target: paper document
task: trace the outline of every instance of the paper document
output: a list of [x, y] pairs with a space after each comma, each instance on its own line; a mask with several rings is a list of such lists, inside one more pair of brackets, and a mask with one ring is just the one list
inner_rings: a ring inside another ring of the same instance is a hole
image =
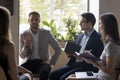
[[75, 75], [77, 79], [95, 79], [96, 77], [97, 76], [92, 73], [94, 72], [89, 71], [87, 72], [75, 72]]

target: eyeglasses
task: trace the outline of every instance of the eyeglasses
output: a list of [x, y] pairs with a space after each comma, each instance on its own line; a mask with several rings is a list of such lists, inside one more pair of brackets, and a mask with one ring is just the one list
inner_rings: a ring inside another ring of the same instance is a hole
[[84, 23], [86, 23], [85, 19], [84, 21], [82, 21], [81, 20], [80, 25]]

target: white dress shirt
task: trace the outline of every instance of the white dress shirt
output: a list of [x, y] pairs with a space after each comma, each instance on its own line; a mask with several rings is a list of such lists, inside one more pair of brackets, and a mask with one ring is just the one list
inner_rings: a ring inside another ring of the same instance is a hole
[[[34, 59], [40, 59], [38, 52], [38, 32], [35, 34], [31, 32], [33, 44], [32, 45], [32, 53], [33, 53], [30, 58], [31, 60]], [[38, 31], [39, 31], [39, 30], [38, 29]]]
[[[94, 30], [90, 31], [92, 32], [85, 32], [83, 37], [80, 43], [81, 48], [79, 52], [79, 56], [81, 53], [82, 55], [84, 51], [88, 41], [90, 37]], [[78, 62], [83, 60], [76, 60]]]

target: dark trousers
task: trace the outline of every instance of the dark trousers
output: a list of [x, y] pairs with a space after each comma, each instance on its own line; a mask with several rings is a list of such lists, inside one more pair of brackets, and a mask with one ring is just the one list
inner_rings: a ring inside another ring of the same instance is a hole
[[26, 68], [32, 72], [32, 73], [36, 73], [40, 75], [40, 80], [48, 80], [50, 72], [51, 72], [51, 66], [48, 64], [42, 63], [44, 62], [40, 59], [35, 59], [33, 60], [29, 60], [25, 63], [21, 65], [21, 66]]
[[51, 72], [50, 76], [50, 80], [65, 80], [65, 78], [67, 78], [70, 74], [74, 74], [76, 72], [91, 71], [94, 71], [95, 69], [93, 66], [88, 64], [86, 66], [86, 62], [85, 64], [80, 62], [76, 63], [72, 65], [67, 65], [58, 69], [55, 70]]

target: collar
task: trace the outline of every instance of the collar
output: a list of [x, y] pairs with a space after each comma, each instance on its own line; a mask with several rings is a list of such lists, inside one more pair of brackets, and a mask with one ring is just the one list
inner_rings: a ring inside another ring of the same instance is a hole
[[84, 35], [90, 37], [91, 35], [94, 31], [94, 28], [92, 31], [88, 32], [85, 31]]
[[36, 34], [34, 34], [29, 28], [30, 34], [34, 35], [38, 35], [39, 31], [39, 28]]

